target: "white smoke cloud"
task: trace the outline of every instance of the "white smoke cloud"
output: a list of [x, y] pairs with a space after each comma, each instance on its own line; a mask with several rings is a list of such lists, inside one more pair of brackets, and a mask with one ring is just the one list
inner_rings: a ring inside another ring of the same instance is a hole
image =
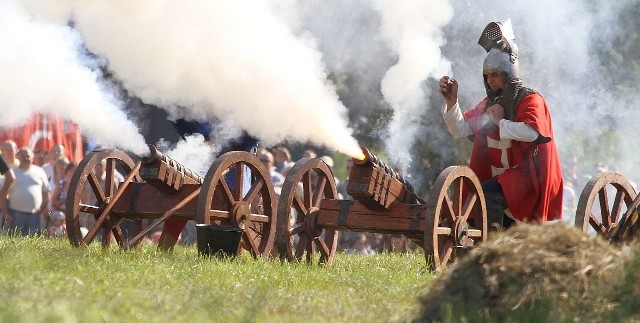
[[398, 61], [387, 72], [381, 82], [381, 89], [386, 101], [390, 104], [394, 111], [392, 119], [388, 126], [388, 135], [385, 141], [386, 150], [394, 163], [404, 165], [411, 165], [411, 149], [415, 141], [415, 136], [418, 131], [420, 118], [428, 105], [422, 84], [428, 77], [437, 78], [445, 74], [450, 74], [451, 63], [442, 56], [440, 49], [444, 42], [443, 28], [451, 18], [453, 14], [452, 9], [446, 1], [432, 1], [408, 0], [404, 1], [378, 0], [373, 2], [382, 17], [381, 29], [389, 46], [398, 56]]
[[[635, 120], [640, 120], [637, 95], [631, 91], [624, 97], [616, 97], [615, 84], [603, 83], [595, 64], [594, 48], [609, 48], [617, 23], [615, 13], [631, 0], [608, 3], [578, 0], [544, 1], [532, 5], [526, 1], [450, 1], [451, 13], [444, 2], [387, 2], [375, 0], [273, 1], [248, 5], [227, 1], [153, 1], [149, 0], [133, 1], [24, 0], [31, 13], [44, 20], [64, 25], [71, 17], [90, 50], [107, 59], [109, 68], [126, 84], [127, 89], [147, 102], [161, 106], [177, 117], [185, 115], [203, 120], [215, 116], [223, 119], [222, 124], [238, 124], [268, 142], [278, 142], [283, 139], [308, 140], [343, 152], [357, 149], [345, 117], [346, 109], [337, 99], [332, 85], [326, 83], [325, 63], [331, 72], [363, 72], [361, 80], [380, 85], [396, 116], [388, 130], [390, 147], [405, 147], [414, 133], [421, 133], [411, 122], [424, 109], [437, 109], [442, 102], [426, 102], [424, 98], [436, 88], [417, 89], [432, 77], [438, 78], [450, 60], [452, 73], [460, 85], [460, 102], [465, 110], [486, 95], [482, 84], [482, 62], [486, 54], [476, 43], [482, 29], [491, 21], [501, 21], [511, 18], [520, 52], [520, 63], [525, 85], [540, 91], [548, 101], [553, 118], [557, 143], [561, 156], [577, 153], [579, 161], [590, 153], [576, 146], [576, 136], [587, 136], [596, 142], [603, 133], [602, 119], [613, 120], [620, 133], [626, 134], [619, 144], [620, 156], [612, 166], [633, 177], [638, 162]], [[399, 59], [382, 80], [380, 71], [389, 67], [389, 50]], [[19, 95], [18, 90], [10, 88], [1, 95]], [[31, 80], [53, 74], [48, 71], [26, 79]], [[594, 35], [599, 35], [603, 42], [593, 46]], [[9, 78], [14, 82], [22, 81], [19, 75]], [[399, 156], [409, 148], [388, 155]], [[443, 44], [441, 31], [450, 42]], [[410, 10], [401, 10], [406, 5], [413, 4]]]
[[[216, 117], [225, 121], [236, 122], [251, 134], [259, 138], [266, 144], [275, 144], [286, 139], [323, 145], [350, 155], [358, 154], [360, 150], [347, 124], [346, 109], [338, 99], [332, 84], [328, 83], [320, 53], [311, 38], [294, 35], [289, 27], [275, 16], [268, 2], [248, 3], [233, 1], [193, 0], [189, 1], [169, 0], [164, 1], [143, 0], [139, 1], [73, 1], [68, 13], [91, 51], [107, 60], [109, 68], [131, 93], [139, 97], [146, 103], [162, 107], [174, 118], [184, 117], [204, 121]], [[60, 19], [64, 14], [48, 14], [50, 19]]]
[[204, 137], [199, 134], [195, 134], [186, 137], [184, 140], [180, 140], [174, 145], [164, 140], [158, 143], [157, 148], [171, 158], [180, 163], [194, 172], [204, 178], [214, 161], [214, 156], [216, 156], [219, 151], [216, 147], [206, 142]]
[[106, 94], [99, 82], [99, 71], [93, 70], [86, 65], [91, 59], [82, 56], [80, 49], [82, 41], [78, 33], [66, 26], [51, 24], [35, 21], [14, 1], [2, 1], [0, 5], [0, 72], [0, 105], [2, 112], [0, 127], [7, 127], [22, 123], [33, 113], [50, 113], [76, 122], [84, 131], [104, 144], [122, 147], [135, 152], [148, 151], [142, 137], [135, 126], [122, 111], [120, 104], [114, 97]]

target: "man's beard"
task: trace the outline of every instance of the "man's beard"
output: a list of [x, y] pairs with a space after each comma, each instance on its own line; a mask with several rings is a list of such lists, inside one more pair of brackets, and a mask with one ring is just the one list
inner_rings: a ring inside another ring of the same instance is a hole
[[499, 97], [503, 95], [503, 90], [502, 88], [498, 88], [494, 90], [492, 88], [491, 92], [492, 96], [497, 97]]

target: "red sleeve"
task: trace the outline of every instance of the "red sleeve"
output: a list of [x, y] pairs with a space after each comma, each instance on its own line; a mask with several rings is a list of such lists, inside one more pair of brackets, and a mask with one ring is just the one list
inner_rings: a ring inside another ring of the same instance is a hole
[[544, 99], [540, 94], [534, 93], [524, 97], [518, 106], [515, 119], [516, 122], [523, 122], [530, 126], [542, 136], [550, 138], [552, 137], [552, 131], [550, 123], [550, 115]]

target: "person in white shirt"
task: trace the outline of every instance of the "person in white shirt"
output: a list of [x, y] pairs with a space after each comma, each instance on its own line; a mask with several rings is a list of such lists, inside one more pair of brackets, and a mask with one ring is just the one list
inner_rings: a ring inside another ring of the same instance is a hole
[[5, 174], [5, 181], [0, 191], [0, 208], [5, 219], [5, 226], [8, 226], [10, 232], [18, 232], [25, 236], [41, 233], [41, 226], [40, 215], [48, 218], [49, 214], [47, 204], [50, 198], [50, 191], [46, 175], [41, 167], [32, 164], [33, 152], [27, 148], [22, 148], [17, 152], [16, 157], [20, 162], [19, 166], [12, 169]]

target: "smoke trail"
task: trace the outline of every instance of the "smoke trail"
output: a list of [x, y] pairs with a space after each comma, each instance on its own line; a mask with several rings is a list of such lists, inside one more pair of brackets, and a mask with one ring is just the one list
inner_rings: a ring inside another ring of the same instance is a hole
[[396, 164], [411, 165], [411, 151], [419, 125], [420, 117], [427, 108], [428, 104], [421, 84], [429, 77], [438, 78], [442, 75], [449, 74], [450, 64], [441, 54], [440, 48], [444, 42], [442, 27], [452, 18], [452, 8], [444, 1], [428, 1], [412, 0], [402, 1], [380, 0], [374, 2], [382, 17], [382, 31], [389, 45], [398, 55], [398, 62], [390, 68], [384, 77], [381, 84], [382, 93], [394, 110], [393, 117], [388, 127], [388, 137], [385, 141], [386, 150]]
[[184, 117], [204, 121], [216, 117], [225, 122], [237, 123], [243, 128], [267, 144], [275, 144], [286, 139], [323, 145], [350, 155], [360, 154], [359, 147], [347, 125], [346, 109], [338, 99], [333, 85], [328, 83], [320, 54], [310, 36], [295, 36], [287, 25], [277, 19], [268, 3], [262, 2], [248, 4], [243, 2], [198, 0], [187, 1], [171, 0], [163, 1], [146, 0], [142, 1], [96, 1], [92, 2], [78, 1], [73, 3], [73, 20], [90, 50], [108, 61], [109, 68], [131, 93], [141, 98], [145, 103], [157, 105], [168, 111], [172, 118]]
[[87, 57], [83, 57], [80, 51], [81, 39], [76, 31], [66, 26], [48, 24], [33, 21], [17, 4], [11, 1], [3, 1], [0, 5], [0, 72], [0, 106], [2, 110], [1, 126], [12, 126], [23, 122], [34, 113], [48, 113], [72, 120], [93, 137], [105, 144], [119, 146], [135, 152], [148, 151], [142, 137], [135, 126], [121, 110], [117, 99], [106, 95], [98, 81], [100, 72], [81, 63], [97, 64]]

